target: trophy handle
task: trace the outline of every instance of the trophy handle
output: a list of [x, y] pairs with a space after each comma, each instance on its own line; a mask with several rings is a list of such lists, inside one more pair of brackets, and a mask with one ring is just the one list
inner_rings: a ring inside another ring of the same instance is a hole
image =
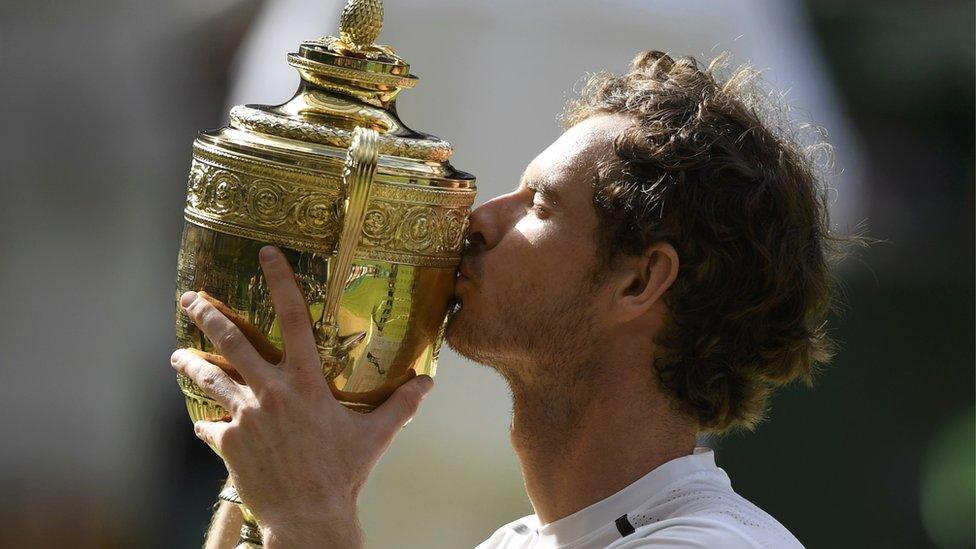
[[343, 175], [344, 198], [340, 204], [343, 220], [341, 233], [336, 248], [336, 254], [329, 263], [328, 282], [321, 316], [314, 326], [315, 337], [324, 372], [329, 380], [333, 379], [344, 369], [346, 356], [365, 338], [365, 332], [359, 332], [341, 337], [338, 334], [338, 313], [340, 301], [352, 269], [352, 261], [360, 240], [372, 184], [378, 160], [378, 131], [356, 126], [347, 153]]
[[[378, 131], [356, 127], [347, 153], [343, 175], [343, 186], [345, 195], [339, 205], [343, 220], [341, 233], [337, 243], [335, 256], [329, 261], [328, 281], [321, 316], [314, 326], [314, 333], [324, 375], [331, 381], [344, 368], [348, 359], [348, 353], [361, 343], [366, 336], [366, 332], [358, 332], [344, 336], [338, 336], [338, 311], [340, 302], [352, 269], [352, 261], [360, 240], [371, 188], [378, 160]], [[258, 523], [241, 499], [235, 488], [227, 486], [219, 495], [220, 499], [239, 505], [243, 516], [240, 541], [234, 549], [260, 549], [263, 545]]]

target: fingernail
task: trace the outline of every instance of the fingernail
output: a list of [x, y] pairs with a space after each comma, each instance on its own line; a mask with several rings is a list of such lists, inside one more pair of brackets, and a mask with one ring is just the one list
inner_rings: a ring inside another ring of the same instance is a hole
[[188, 291], [183, 294], [180, 299], [180, 304], [183, 308], [187, 308], [191, 304], [197, 299], [198, 295], [197, 293], [192, 291]]
[[274, 259], [277, 255], [277, 251], [275, 247], [270, 245], [262, 247], [259, 253], [259, 258], [264, 261], [269, 261]]

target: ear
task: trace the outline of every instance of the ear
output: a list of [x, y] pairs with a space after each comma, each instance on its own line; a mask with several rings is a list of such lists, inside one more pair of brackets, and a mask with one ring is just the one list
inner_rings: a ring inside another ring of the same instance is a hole
[[619, 322], [624, 323], [640, 317], [649, 312], [671, 286], [676, 278], [679, 270], [679, 260], [677, 252], [671, 244], [663, 241], [649, 246], [641, 256], [623, 259], [615, 277], [615, 288], [613, 296], [615, 315]]

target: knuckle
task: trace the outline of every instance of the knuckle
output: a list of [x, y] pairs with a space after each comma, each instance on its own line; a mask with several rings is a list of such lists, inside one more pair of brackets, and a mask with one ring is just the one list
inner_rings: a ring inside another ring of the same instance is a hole
[[238, 412], [237, 417], [240, 419], [250, 419], [254, 413], [256, 409], [256, 404], [245, 399], [240, 402], [238, 408]]
[[415, 383], [411, 382], [399, 389], [404, 392], [404, 400], [409, 404], [418, 404], [423, 394], [419, 386]]
[[231, 349], [236, 348], [241, 345], [243, 336], [239, 330], [231, 328], [223, 331], [219, 334], [215, 343], [219, 349]]
[[395, 415], [399, 417], [404, 418], [411, 416], [415, 412], [416, 407], [413, 403], [414, 401], [409, 398], [400, 398], [396, 403]]
[[204, 304], [200, 306], [202, 309], [199, 314], [201, 324], [206, 325], [214, 325], [218, 323], [223, 316], [220, 311], [204, 300]]
[[216, 372], [210, 371], [200, 376], [199, 383], [202, 387], [211, 389], [219, 385], [220, 377]]
[[292, 326], [310, 325], [310, 318], [308, 309], [303, 301], [302, 303], [294, 303], [284, 306], [280, 316], [282, 323]]
[[259, 396], [260, 408], [266, 412], [275, 413], [281, 410], [284, 406], [288, 398], [287, 388], [278, 380], [268, 382], [263, 386]]
[[424, 393], [420, 388], [412, 384], [404, 388], [405, 392], [404, 398], [401, 400], [401, 404], [406, 412], [411, 415], [415, 413], [418, 409]]
[[277, 382], [267, 382], [260, 392], [260, 402], [262, 407], [274, 407], [280, 402], [283, 397], [283, 390]]
[[202, 321], [207, 310], [210, 304], [205, 299], [199, 298], [191, 304], [186, 310], [187, 315], [196, 322]]
[[409, 416], [413, 416], [417, 411], [419, 407], [419, 398], [411, 398], [405, 400], [402, 405], [404, 413]]

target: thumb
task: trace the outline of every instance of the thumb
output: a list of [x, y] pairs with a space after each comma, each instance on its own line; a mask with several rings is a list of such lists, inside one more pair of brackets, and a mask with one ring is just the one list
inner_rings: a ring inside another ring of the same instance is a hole
[[433, 379], [425, 374], [413, 378], [401, 386], [389, 397], [387, 401], [370, 414], [382, 423], [388, 425], [393, 431], [401, 429], [416, 413], [422, 400], [433, 388]]

